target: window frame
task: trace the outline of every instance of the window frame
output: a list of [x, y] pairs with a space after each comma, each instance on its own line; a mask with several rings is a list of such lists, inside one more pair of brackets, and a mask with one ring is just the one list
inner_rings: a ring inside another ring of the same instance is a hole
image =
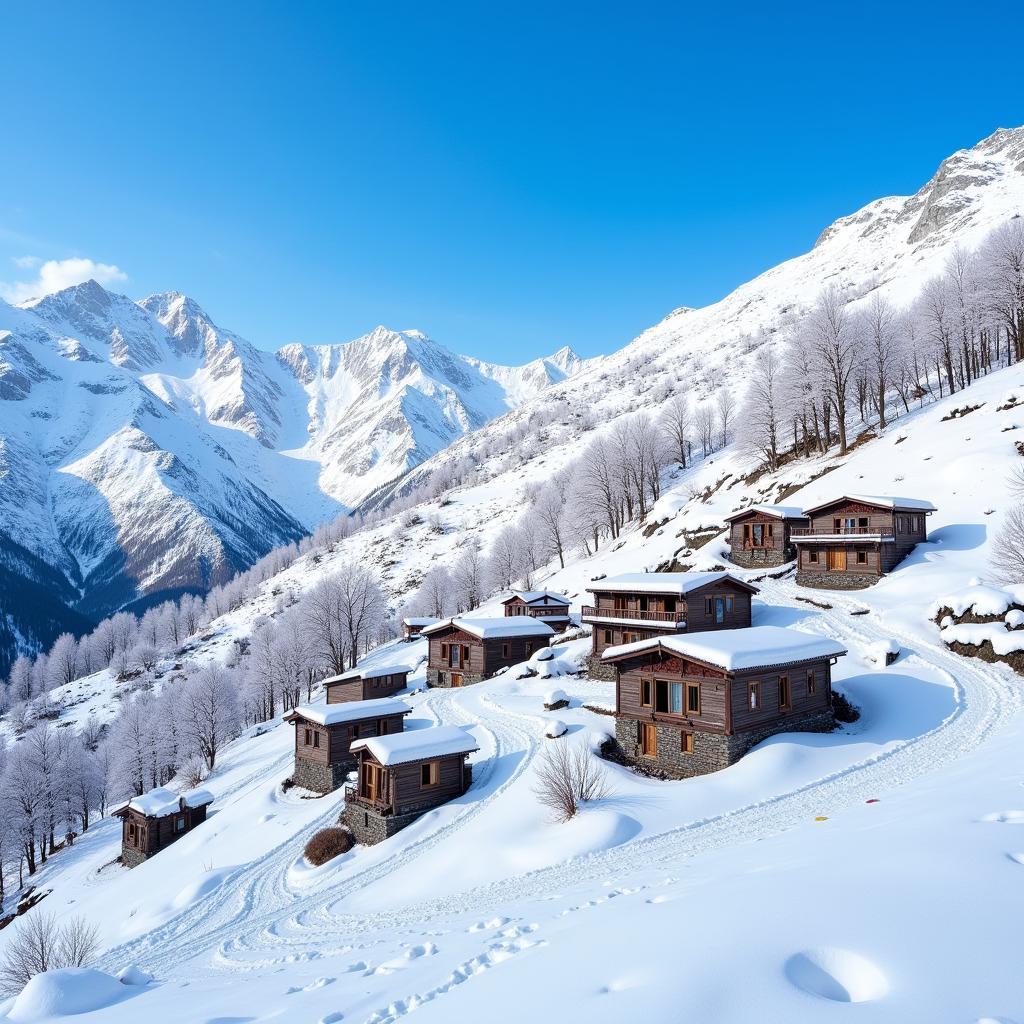
[[808, 669], [806, 677], [807, 696], [813, 696], [817, 693], [816, 678], [816, 673], [814, 669]]
[[680, 753], [684, 755], [692, 755], [694, 751], [693, 747], [694, 741], [693, 732], [688, 730], [680, 730]]
[[511, 656], [511, 646], [510, 642], [502, 642], [502, 657], [506, 659]]
[[748, 681], [747, 688], [747, 710], [753, 712], [759, 712], [763, 710], [761, 687], [762, 685], [760, 680]]
[[808, 559], [808, 564], [813, 564], [817, 565], [820, 564], [819, 559], [819, 551], [816, 549], [808, 549], [807, 553]]
[[855, 564], [867, 566], [868, 562], [867, 554], [868, 554], [866, 550], [861, 549], [856, 551], [856, 559]]
[[[778, 678], [778, 693], [779, 707], [780, 711], [792, 710], [792, 698], [791, 681], [788, 674], [780, 674]], [[785, 702], [782, 698], [785, 697]]]
[[[684, 709], [687, 716], [693, 715], [697, 716], [701, 716], [701, 689], [699, 683], [691, 682], [687, 682], [686, 685]], [[691, 698], [694, 694], [696, 698], [695, 702]], [[694, 702], [697, 707], [693, 707]]]
[[640, 706], [644, 708], [653, 708], [653, 680], [642, 678], [640, 680], [640, 688], [639, 692]]
[[420, 767], [420, 789], [427, 789], [436, 788], [440, 783], [440, 760], [423, 762]]

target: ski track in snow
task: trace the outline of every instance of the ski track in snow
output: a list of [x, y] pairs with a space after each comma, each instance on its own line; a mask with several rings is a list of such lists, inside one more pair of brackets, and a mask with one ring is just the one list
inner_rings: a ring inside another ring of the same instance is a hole
[[[609, 889], [618, 873], [642, 863], [651, 869], [677, 870], [683, 860], [715, 849], [750, 843], [891, 790], [968, 754], [1023, 707], [1024, 690], [1005, 668], [966, 659], [874, 621], [874, 616], [851, 617], [857, 599], [829, 592], [830, 610], [816, 609], [814, 628], [849, 645], [864, 647], [881, 639], [898, 639], [907, 665], [926, 665], [947, 677], [955, 690], [955, 708], [931, 730], [789, 792], [556, 865], [479, 885], [455, 894], [372, 913], [349, 913], [343, 908], [346, 897], [365, 886], [411, 866], [423, 852], [451, 839], [516, 781], [538, 753], [539, 733], [534, 715], [512, 713], [489, 698], [486, 689], [432, 690], [420, 708], [444, 724], [472, 725], [486, 757], [476, 764], [468, 802], [454, 817], [415, 842], [333, 885], [329, 879], [300, 890], [289, 882], [289, 872], [308, 837], [337, 818], [338, 801], [304, 829], [230, 877], [208, 897], [152, 931], [107, 952], [100, 967], [110, 969], [137, 959], [162, 978], [175, 978], [182, 969], [183, 949], [209, 950], [209, 962], [189, 961], [189, 971], [244, 973], [351, 953], [350, 974], [392, 973], [396, 945], [409, 957], [421, 955], [414, 944], [458, 931], [461, 941], [459, 963], [438, 966], [438, 984], [380, 1007], [365, 1019], [367, 1024], [388, 1024], [508, 959], [544, 943], [535, 923], [516, 923], [498, 915], [501, 907], [525, 899], [543, 900], [571, 893], [573, 903], [560, 914], [575, 913], [614, 897], [638, 894], [648, 887]], [[807, 610], [795, 597], [803, 591], [788, 580], [764, 581], [764, 599], [773, 604]], [[508, 777], [493, 789], [487, 789], [498, 760], [508, 755], [517, 759]], [[260, 774], [269, 781], [284, 771], [289, 758], [277, 759]], [[470, 932], [479, 934], [479, 954], [464, 958], [465, 938]], [[454, 919], [471, 914], [494, 918], [466, 929]], [[376, 949], [388, 951], [375, 967], [370, 953]]]

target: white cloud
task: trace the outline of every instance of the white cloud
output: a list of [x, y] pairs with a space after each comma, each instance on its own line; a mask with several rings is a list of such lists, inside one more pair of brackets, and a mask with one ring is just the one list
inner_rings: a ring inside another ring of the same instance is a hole
[[62, 260], [48, 260], [40, 264], [35, 257], [15, 258], [15, 263], [24, 269], [30, 269], [34, 264], [39, 266], [38, 274], [33, 280], [25, 281], [0, 282], [0, 296], [12, 303], [16, 303], [50, 294], [91, 279], [105, 285], [127, 281], [127, 275], [116, 265], [99, 263], [87, 258], [74, 257]]
[[12, 261], [19, 269], [33, 269], [42, 263], [41, 258], [35, 256], [28, 255], [20, 257], [12, 257]]

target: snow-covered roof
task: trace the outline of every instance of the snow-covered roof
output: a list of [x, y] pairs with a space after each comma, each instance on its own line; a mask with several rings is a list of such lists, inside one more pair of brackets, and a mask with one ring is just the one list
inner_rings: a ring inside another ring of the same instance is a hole
[[215, 799], [206, 789], [195, 789], [179, 794], [165, 787], [157, 787], [143, 795], [134, 797], [123, 806], [121, 810], [132, 809], [148, 817], [160, 817], [172, 814], [180, 810], [182, 800], [187, 807], [198, 807], [210, 804]]
[[364, 749], [382, 765], [390, 766], [438, 757], [474, 752], [479, 749], [473, 737], [458, 726], [439, 726], [376, 737], [370, 737], [352, 742], [350, 749], [354, 751]]
[[395, 674], [407, 674], [412, 670], [406, 665], [386, 665], [358, 668], [324, 679], [322, 683], [326, 686], [331, 684], [351, 681], [361, 679], [369, 679], [382, 677]]
[[844, 500], [848, 500], [891, 509], [908, 509], [928, 512], [936, 511], [935, 506], [927, 500], [898, 496], [884, 496], [857, 494], [844, 494], [804, 510], [809, 514]]
[[439, 622], [422, 631], [426, 633], [434, 633], [450, 626], [463, 630], [481, 639], [487, 639], [520, 636], [552, 637], [555, 631], [542, 620], [528, 616], [508, 616], [488, 618], [455, 618]]
[[285, 718], [302, 718], [326, 726], [376, 717], [387, 714], [406, 714], [411, 712], [411, 707], [403, 701], [390, 698], [375, 698], [361, 701], [350, 701], [332, 704], [309, 704], [298, 706]]
[[685, 595], [699, 588], [727, 579], [754, 593], [758, 592], [757, 588], [726, 571], [697, 573], [691, 572], [671, 572], [629, 573], [603, 579], [599, 582], [590, 584], [588, 589], [594, 592], [617, 591]]
[[557, 592], [546, 590], [540, 590], [538, 591], [512, 591], [509, 597], [503, 600], [503, 604], [516, 598], [518, 598], [529, 604], [546, 599], [550, 602], [569, 605], [571, 600], [565, 595]]
[[762, 504], [755, 504], [742, 509], [724, 518], [727, 523], [750, 513], [760, 513], [783, 520], [790, 519], [807, 519], [802, 507]]
[[431, 625], [439, 621], [436, 617], [407, 617], [402, 620], [404, 626], [415, 627], [423, 627]]
[[742, 629], [721, 630], [657, 637], [607, 648], [602, 655], [604, 661], [660, 648], [732, 672], [814, 659], [837, 657], [848, 653], [843, 645], [829, 638], [789, 628], [773, 626], [758, 626]]

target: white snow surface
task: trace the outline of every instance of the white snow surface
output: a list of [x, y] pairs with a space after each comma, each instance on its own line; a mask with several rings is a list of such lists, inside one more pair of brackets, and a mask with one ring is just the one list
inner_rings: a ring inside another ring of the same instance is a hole
[[732, 573], [724, 572], [652, 572], [650, 573], [625, 573], [588, 584], [587, 589], [596, 592], [625, 591], [645, 593], [685, 595], [701, 587], [727, 579], [732, 579], [742, 583], [746, 582]]
[[392, 766], [425, 759], [463, 753], [470, 753], [479, 749], [475, 739], [463, 729], [456, 726], [439, 726], [430, 728], [357, 740], [351, 744], [350, 750], [366, 749], [381, 765]]
[[460, 617], [444, 620], [422, 630], [423, 635], [429, 635], [449, 626], [454, 626], [481, 639], [527, 636], [542, 637], [552, 637], [555, 631], [543, 620], [527, 616], [507, 616], [482, 618], [472, 617]]
[[778, 665], [810, 659], [839, 657], [847, 653], [846, 647], [836, 641], [797, 630], [775, 626], [753, 626], [748, 628], [679, 634], [651, 638], [606, 648], [601, 660], [609, 660], [662, 647], [666, 650], [709, 664], [730, 672]]
[[[935, 512], [935, 507], [930, 501], [919, 498], [883, 495], [845, 494], [833, 496], [837, 498], [845, 498], [852, 501], [893, 509], [908, 509]], [[807, 511], [813, 511], [822, 506], [815, 506]]]
[[804, 511], [796, 506], [791, 506], [760, 504], [753, 504], [727, 517], [726, 522], [751, 512], [757, 512], [783, 520], [790, 519], [802, 519], [806, 518]]
[[187, 807], [197, 807], [210, 804], [215, 800], [213, 796], [206, 788], [193, 789], [179, 794], [166, 787], [157, 787], [140, 796], [134, 797], [124, 805], [149, 817], [159, 817], [171, 814], [180, 809], [182, 799]]
[[383, 714], [405, 714], [412, 710], [408, 704], [394, 698], [389, 697], [355, 701], [349, 701], [331, 704], [302, 704], [293, 709], [297, 715], [321, 725], [327, 726], [370, 718]]

